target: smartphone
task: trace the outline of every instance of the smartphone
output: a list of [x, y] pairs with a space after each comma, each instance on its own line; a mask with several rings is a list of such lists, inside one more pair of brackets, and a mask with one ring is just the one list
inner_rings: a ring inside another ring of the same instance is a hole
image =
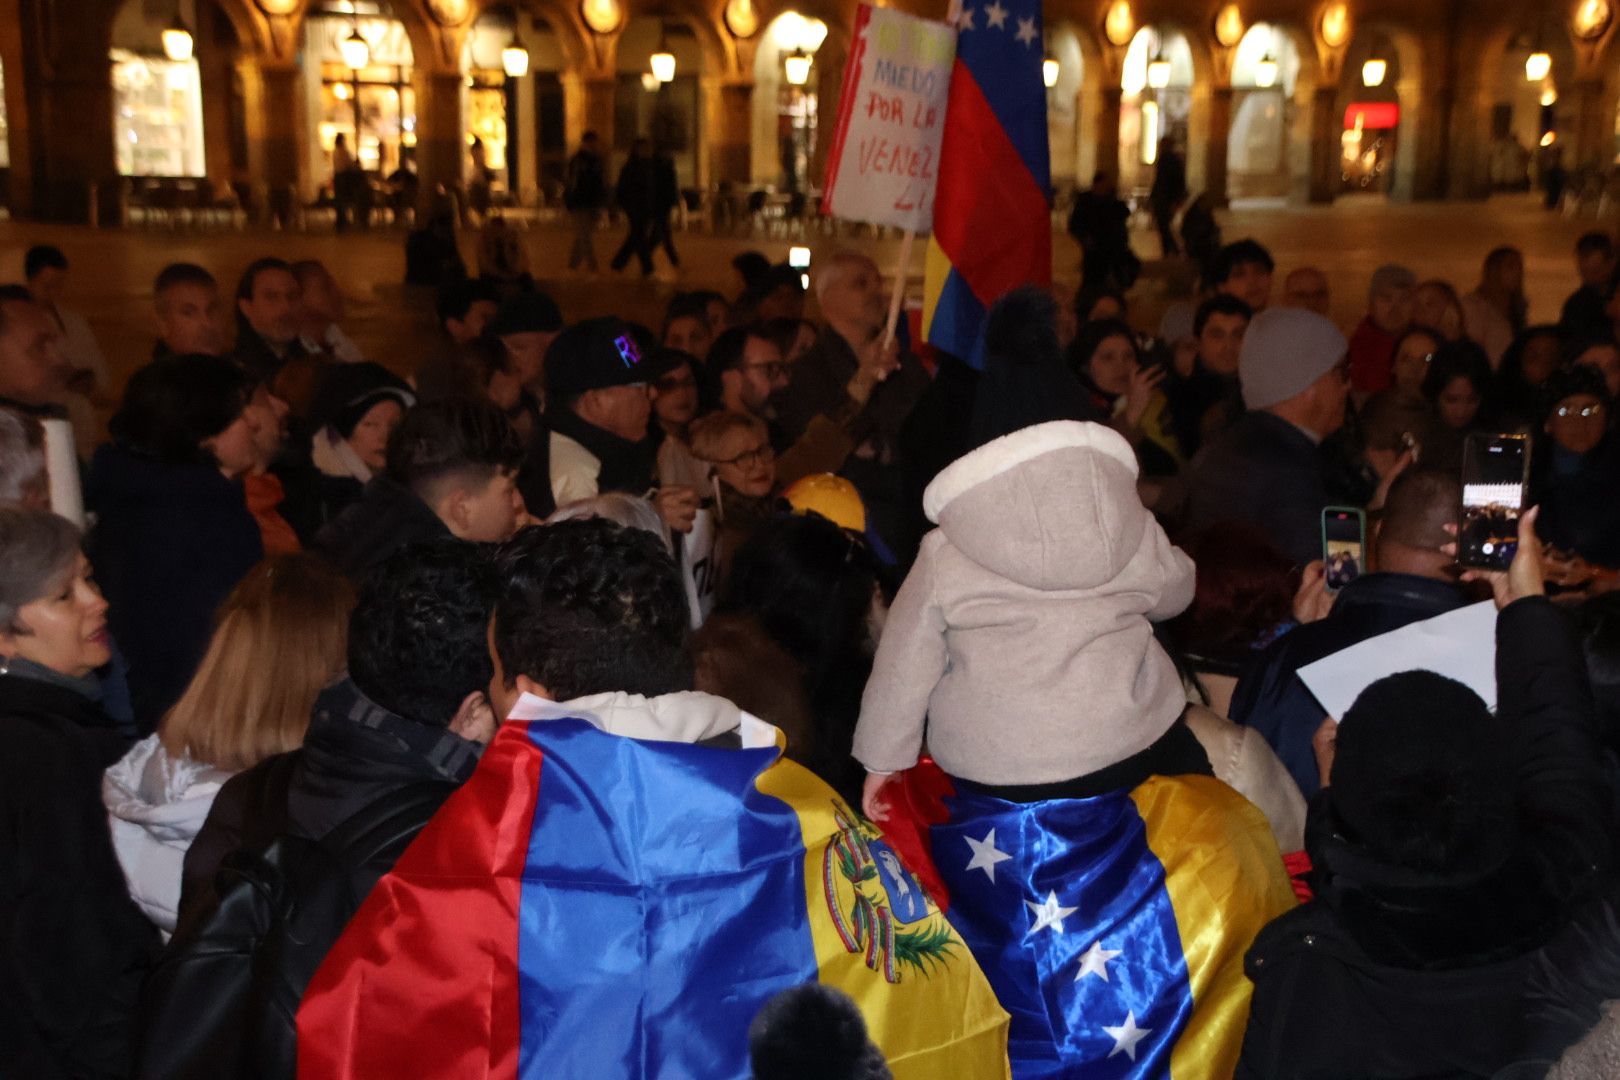
[[808, 292], [810, 285], [810, 280], [808, 272], [811, 262], [811, 251], [810, 247], [797, 245], [790, 247], [788, 259], [789, 266], [800, 271], [801, 286]]
[[1357, 508], [1327, 507], [1321, 512], [1322, 546], [1326, 583], [1328, 591], [1337, 592], [1360, 576], [1365, 568], [1366, 524], [1364, 512]]
[[1524, 504], [1531, 446], [1527, 435], [1473, 434], [1465, 439], [1462, 468], [1462, 503], [1458, 525], [1457, 560], [1461, 566], [1498, 570], [1506, 570], [1516, 554], [1519, 520]]

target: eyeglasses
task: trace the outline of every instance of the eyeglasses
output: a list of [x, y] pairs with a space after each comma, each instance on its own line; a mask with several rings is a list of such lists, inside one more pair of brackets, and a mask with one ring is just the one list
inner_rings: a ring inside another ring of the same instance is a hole
[[1605, 407], [1600, 403], [1594, 403], [1577, 408], [1572, 406], [1560, 406], [1556, 408], [1555, 413], [1559, 418], [1577, 417], [1587, 419], [1602, 416]]
[[760, 465], [774, 462], [776, 455], [774, 449], [768, 442], [750, 450], [744, 452], [729, 459], [716, 459], [712, 463], [716, 465], [731, 465], [746, 469]]

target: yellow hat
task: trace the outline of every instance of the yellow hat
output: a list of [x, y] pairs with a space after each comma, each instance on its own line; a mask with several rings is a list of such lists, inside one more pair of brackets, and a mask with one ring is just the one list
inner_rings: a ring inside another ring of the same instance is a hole
[[784, 496], [797, 514], [814, 512], [843, 528], [858, 533], [864, 533], [866, 529], [866, 513], [864, 504], [854, 485], [848, 480], [830, 473], [805, 476], [786, 489]]

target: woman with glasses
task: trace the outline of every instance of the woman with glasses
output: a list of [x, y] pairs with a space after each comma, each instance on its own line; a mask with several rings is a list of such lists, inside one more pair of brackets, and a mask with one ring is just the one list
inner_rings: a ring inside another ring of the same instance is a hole
[[1584, 364], [1555, 374], [1547, 383], [1540, 442], [1532, 456], [1531, 503], [1541, 506], [1538, 529], [1546, 543], [1567, 561], [1571, 555], [1589, 565], [1556, 575], [1566, 585], [1583, 584], [1598, 572], [1593, 567], [1620, 568], [1620, 450], [1620, 440], [1610, 437], [1609, 417], [1613, 404], [1601, 374]]
[[712, 489], [715, 500], [714, 509], [721, 526], [722, 565], [728, 561], [729, 554], [738, 551], [759, 528], [777, 513], [777, 462], [765, 424], [751, 415], [728, 410], [711, 414], [692, 424], [692, 453], [712, 470]]

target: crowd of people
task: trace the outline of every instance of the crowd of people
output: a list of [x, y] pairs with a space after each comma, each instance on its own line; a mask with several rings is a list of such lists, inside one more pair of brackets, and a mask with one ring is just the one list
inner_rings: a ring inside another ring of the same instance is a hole
[[[433, 296], [440, 335], [417, 363], [366, 354], [347, 332], [340, 279], [319, 262], [260, 258], [228, 289], [203, 265], [168, 265], [153, 282], [154, 345], [117, 395], [59, 249], [29, 250], [24, 283], [0, 286], [0, 932], [0, 1074], [43, 1078], [398, 1075], [1084, 1077], [1120, 1074], [1265, 1077], [1601, 1076], [1620, 1050], [1620, 955], [1613, 839], [1620, 824], [1620, 263], [1606, 233], [1578, 241], [1575, 289], [1555, 321], [1531, 322], [1517, 250], [1492, 250], [1472, 291], [1390, 264], [1373, 273], [1360, 322], [1336, 327], [1320, 270], [1278, 267], [1260, 242], [1185, 238], [1203, 267], [1197, 294], [1146, 328], [1124, 292], [1136, 275], [1105, 177], [1076, 210], [1088, 265], [1077, 296], [1025, 285], [990, 309], [983, 371], [896, 333], [878, 266], [851, 250], [822, 259], [812, 282], [752, 251], [736, 257], [734, 289], [677, 293], [656, 328], [622, 316], [573, 320], [526, 274], [440, 275]], [[1422, 669], [1374, 680], [1342, 716], [1327, 715], [1299, 671], [1369, 639], [1488, 599], [1496, 604], [1496, 702]], [[1531, 463], [1511, 568], [1462, 570], [1456, 562], [1464, 445], [1471, 433], [1524, 434]], [[80, 460], [83, 525], [62, 515], [46, 445], [66, 419]], [[602, 170], [576, 159], [576, 264], [596, 265], [586, 225], [608, 193]], [[1327, 507], [1365, 514], [1365, 553], [1326, 552]], [[669, 244], [666, 207], [632, 226], [614, 267]], [[668, 180], [645, 153], [618, 180], [651, 206]], [[1167, 244], [1186, 183], [1170, 174], [1153, 202]]]

